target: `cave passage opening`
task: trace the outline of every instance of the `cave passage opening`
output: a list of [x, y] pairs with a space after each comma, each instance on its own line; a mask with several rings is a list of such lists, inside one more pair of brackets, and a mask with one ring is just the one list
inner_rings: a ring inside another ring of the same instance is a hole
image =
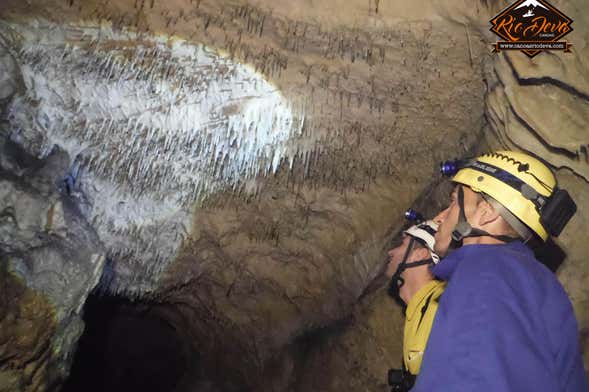
[[180, 334], [177, 329], [155, 311], [152, 305], [139, 302], [133, 302], [123, 297], [111, 296], [95, 293], [88, 297], [84, 311], [85, 330], [79, 341], [69, 377], [61, 391], [66, 392], [101, 392], [106, 391], [113, 392], [126, 391], [159, 392], [176, 390], [188, 366], [189, 356]]

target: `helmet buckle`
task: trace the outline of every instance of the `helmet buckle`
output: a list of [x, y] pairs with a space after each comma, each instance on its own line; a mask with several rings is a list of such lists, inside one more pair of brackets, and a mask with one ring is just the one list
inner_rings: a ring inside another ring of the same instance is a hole
[[458, 222], [454, 229], [452, 233], [452, 239], [457, 242], [463, 241], [462, 240], [462, 239], [470, 235], [472, 231], [472, 226], [467, 222], [461, 221], [463, 222]]

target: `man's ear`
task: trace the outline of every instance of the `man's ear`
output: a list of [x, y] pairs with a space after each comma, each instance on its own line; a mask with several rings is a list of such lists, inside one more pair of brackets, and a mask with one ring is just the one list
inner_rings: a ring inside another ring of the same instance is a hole
[[489, 203], [484, 199], [480, 201], [477, 207], [478, 213], [478, 223], [481, 227], [495, 222], [501, 217], [498, 211]]

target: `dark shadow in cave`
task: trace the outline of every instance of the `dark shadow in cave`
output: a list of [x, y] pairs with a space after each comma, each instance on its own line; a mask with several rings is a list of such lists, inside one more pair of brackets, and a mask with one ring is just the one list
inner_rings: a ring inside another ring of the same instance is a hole
[[538, 260], [553, 272], [555, 273], [565, 260], [567, 256], [563, 249], [550, 237], [546, 242], [542, 243], [532, 244], [531, 246], [537, 259]]
[[101, 392], [134, 391], [151, 392], [174, 391], [187, 368], [187, 355], [180, 336], [174, 327], [156, 314], [149, 305], [131, 302], [123, 298], [94, 294], [89, 297], [86, 303], [84, 312], [85, 330], [79, 341], [70, 375], [61, 392]]

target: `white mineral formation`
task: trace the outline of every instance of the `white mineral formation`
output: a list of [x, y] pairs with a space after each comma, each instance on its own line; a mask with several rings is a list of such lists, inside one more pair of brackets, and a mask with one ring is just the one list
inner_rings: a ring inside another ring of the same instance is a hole
[[[250, 67], [238, 63], [208, 48], [177, 39], [148, 36], [126, 31], [115, 31], [108, 26], [64, 26], [37, 22], [26, 25], [3, 25], [0, 30], [16, 55], [27, 89], [26, 94], [13, 100], [9, 109], [13, 140], [24, 130], [31, 126], [45, 136], [45, 145], [40, 155], [48, 154], [55, 144], [67, 151], [72, 159], [70, 184], [84, 195], [87, 215], [110, 251], [109, 257], [115, 268], [111, 289], [138, 293], [150, 289], [158, 275], [177, 251], [183, 234], [190, 226], [190, 208], [207, 195], [219, 190], [240, 188], [257, 174], [275, 172], [283, 159], [293, 161], [297, 154], [306, 155], [300, 146], [313, 143], [288, 143], [295, 138], [301, 138], [304, 121], [302, 106], [286, 99], [281, 92]], [[136, 268], [135, 262], [151, 268]], [[140, 277], [136, 271], [144, 271]]]

